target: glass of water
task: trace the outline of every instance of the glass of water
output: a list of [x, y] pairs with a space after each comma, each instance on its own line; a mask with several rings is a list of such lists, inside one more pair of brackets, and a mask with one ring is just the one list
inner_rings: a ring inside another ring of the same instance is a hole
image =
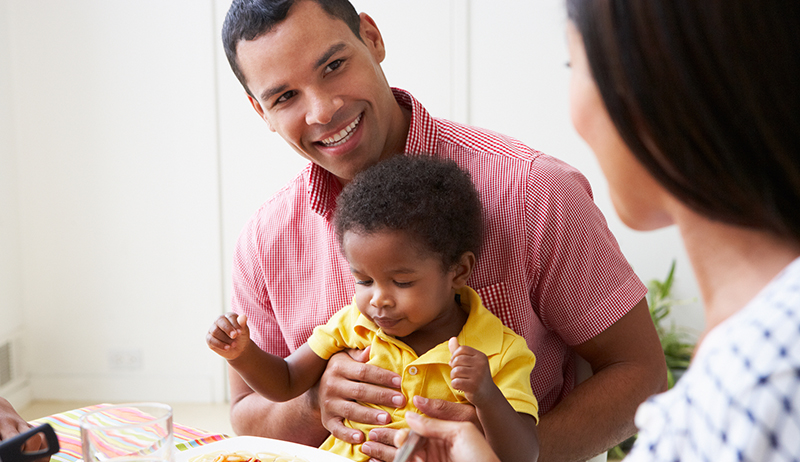
[[172, 409], [169, 405], [158, 403], [132, 403], [104, 407], [86, 414], [80, 418], [80, 424], [83, 458], [85, 462], [172, 462], [174, 453]]

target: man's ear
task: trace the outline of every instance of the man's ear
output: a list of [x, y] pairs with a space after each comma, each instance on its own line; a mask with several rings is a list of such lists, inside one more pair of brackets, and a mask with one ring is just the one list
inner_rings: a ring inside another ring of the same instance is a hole
[[461, 257], [459, 261], [454, 264], [452, 269], [453, 273], [453, 286], [455, 289], [459, 289], [467, 284], [466, 283], [476, 263], [476, 257], [474, 253], [470, 251], [466, 251]]
[[251, 95], [246, 93], [246, 95], [251, 105], [258, 114], [260, 118], [266, 122], [271, 132], [276, 132], [269, 120], [266, 116], [264, 111], [260, 103]]
[[381, 63], [385, 57], [385, 48], [382, 36], [374, 20], [367, 13], [360, 13], [360, 34], [361, 38], [368, 47], [376, 62]]

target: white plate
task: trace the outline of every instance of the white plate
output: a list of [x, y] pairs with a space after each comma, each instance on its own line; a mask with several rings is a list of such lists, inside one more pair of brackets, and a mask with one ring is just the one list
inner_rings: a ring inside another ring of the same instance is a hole
[[269, 452], [288, 455], [302, 458], [309, 462], [344, 462], [349, 460], [321, 449], [280, 440], [248, 436], [233, 437], [183, 451], [176, 451], [175, 462], [186, 462], [193, 457], [211, 452], [226, 451], [230, 452], [239, 451], [245, 451], [253, 453], [262, 452]]

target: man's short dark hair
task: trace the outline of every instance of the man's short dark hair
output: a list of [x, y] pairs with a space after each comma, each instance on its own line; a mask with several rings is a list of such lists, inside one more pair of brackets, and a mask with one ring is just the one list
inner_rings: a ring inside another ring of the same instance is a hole
[[[268, 32], [276, 25], [284, 20], [292, 6], [300, 0], [234, 0], [228, 11], [222, 27], [222, 38], [224, 50], [229, 63], [234, 73], [249, 95], [253, 96], [248, 87], [244, 76], [238, 64], [236, 51], [238, 43], [243, 40], [253, 40]], [[348, 0], [306, 0], [315, 2], [321, 6], [324, 11], [334, 18], [342, 20], [360, 40], [360, 18], [357, 12]]]
[[458, 262], [464, 253], [470, 251], [477, 256], [482, 242], [483, 234], [482, 210], [480, 200], [469, 173], [459, 168], [455, 162], [424, 155], [414, 156], [396, 155], [371, 167], [355, 176], [338, 197], [334, 221], [335, 230], [340, 246], [347, 231], [365, 234], [389, 230], [407, 232], [420, 243], [420, 250], [433, 252], [441, 257], [443, 268], [448, 269]]

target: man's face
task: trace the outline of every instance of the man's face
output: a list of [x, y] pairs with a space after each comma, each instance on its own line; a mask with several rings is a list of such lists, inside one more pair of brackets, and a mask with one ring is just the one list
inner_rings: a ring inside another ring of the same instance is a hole
[[237, 47], [238, 62], [253, 97], [249, 97], [252, 105], [273, 131], [277, 133], [301, 155], [334, 174], [344, 185], [356, 174], [382, 159], [403, 150], [408, 124], [394, 98], [380, 66], [385, 54], [382, 39], [373, 21], [366, 14], [361, 15], [361, 42], [342, 20], [330, 16], [314, 1], [299, 1], [290, 10], [287, 18], [268, 32], [251, 41], [240, 41]]

